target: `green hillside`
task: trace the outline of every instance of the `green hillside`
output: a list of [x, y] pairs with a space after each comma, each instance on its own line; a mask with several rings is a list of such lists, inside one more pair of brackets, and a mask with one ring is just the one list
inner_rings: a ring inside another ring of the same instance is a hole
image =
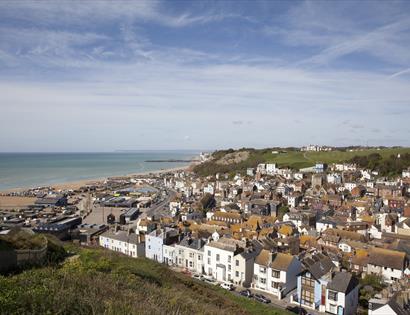
[[[329, 164], [339, 162], [346, 162], [358, 156], [368, 156], [375, 153], [379, 154], [385, 162], [389, 160], [392, 155], [396, 156], [400, 153], [401, 155], [410, 154], [410, 148], [384, 148], [380, 149], [370, 148], [362, 148], [351, 151], [345, 149], [341, 149], [325, 152], [302, 152], [296, 148], [277, 149], [279, 148], [261, 149], [257, 150], [253, 149], [227, 150], [216, 151], [213, 155], [213, 160], [197, 165], [194, 170], [198, 175], [205, 176], [213, 175], [217, 173], [231, 173], [240, 172], [244, 173], [248, 167], [255, 167], [260, 163], [277, 163], [280, 168], [288, 167], [294, 169], [298, 169], [313, 166], [316, 162], [320, 162]], [[218, 163], [225, 155], [248, 150], [249, 154], [248, 159], [236, 163], [232, 163], [227, 165]], [[394, 170], [388, 173], [392, 175], [398, 173], [398, 170]], [[280, 153], [272, 153], [272, 151], [277, 151]]]
[[73, 248], [78, 254], [69, 258], [60, 267], [47, 267], [27, 270], [19, 274], [8, 276], [0, 276], [0, 314], [273, 314], [291, 314], [285, 311], [276, 309], [248, 299], [236, 296], [229, 292], [193, 279], [185, 275], [173, 272], [166, 267], [146, 259], [135, 259], [98, 249], [85, 249]]

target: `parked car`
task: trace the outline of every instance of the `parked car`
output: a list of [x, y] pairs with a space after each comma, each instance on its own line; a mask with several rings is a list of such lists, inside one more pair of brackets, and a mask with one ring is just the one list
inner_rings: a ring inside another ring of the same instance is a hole
[[306, 310], [303, 308], [298, 307], [300, 306], [289, 306], [285, 309], [292, 312], [295, 314], [303, 315], [307, 315], [308, 314]]
[[202, 280], [207, 283], [209, 284], [216, 285], [219, 283], [215, 280], [211, 278], [207, 277], [203, 277]]
[[254, 299], [260, 302], [268, 304], [269, 303], [271, 303], [271, 300], [268, 298], [260, 294], [255, 294], [254, 297]]
[[220, 285], [220, 286], [225, 289], [230, 291], [234, 290], [234, 287], [232, 283], [229, 283], [225, 282]]
[[197, 274], [192, 274], [192, 278], [199, 280], [203, 280], [203, 275]]
[[240, 295], [244, 296], [245, 297], [252, 298], [253, 296], [253, 295], [250, 290], [246, 289], [247, 290], [240, 291]]

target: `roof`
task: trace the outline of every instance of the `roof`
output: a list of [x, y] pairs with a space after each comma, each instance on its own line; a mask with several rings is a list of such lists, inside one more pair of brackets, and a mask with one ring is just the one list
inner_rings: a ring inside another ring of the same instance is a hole
[[276, 270], [286, 271], [291, 263], [294, 257], [292, 255], [281, 253], [273, 253], [268, 250], [264, 249], [263, 249], [256, 258], [255, 263], [259, 265], [265, 266]]
[[286, 235], [288, 236], [292, 234], [293, 230], [294, 229], [290, 226], [285, 224], [283, 225], [282, 225], [278, 231], [281, 234]]
[[321, 253], [318, 253], [314, 255], [303, 260], [303, 264], [305, 268], [305, 270], [309, 271], [313, 276], [315, 279], [319, 279], [323, 276], [330, 272], [335, 266], [332, 261], [329, 257]]
[[255, 263], [259, 265], [262, 265], [268, 267], [270, 263], [271, 257], [271, 252], [267, 250], [263, 249], [256, 258]]
[[366, 240], [365, 236], [359, 233], [354, 232], [350, 231], [343, 230], [331, 228], [329, 229], [328, 229], [323, 232], [323, 235], [331, 236], [337, 236], [343, 239], [358, 241], [365, 242]]
[[397, 251], [380, 248], [371, 248], [369, 255], [369, 264], [401, 270], [403, 270], [405, 261], [406, 253]]
[[352, 290], [358, 286], [359, 282], [356, 277], [354, 277], [351, 273], [345, 272], [339, 272], [335, 274], [333, 278], [327, 286], [328, 289], [331, 290], [344, 293], [347, 294], [351, 292]]
[[138, 235], [134, 233], [132, 233], [128, 234], [128, 233], [124, 231], [121, 231], [115, 232], [108, 231], [102, 234], [101, 235], [101, 236], [119, 241], [125, 242], [133, 244], [139, 244], [138, 237]]
[[243, 247], [241, 248], [245, 247], [246, 244], [242, 241], [240, 241], [232, 239], [225, 238], [221, 238], [217, 241], [214, 241], [207, 244], [206, 246], [212, 247], [220, 249], [227, 251], [235, 252], [238, 248]]
[[277, 270], [286, 271], [293, 260], [294, 257], [292, 255], [281, 253], [277, 253], [274, 257], [272, 262], [271, 264], [271, 268]]

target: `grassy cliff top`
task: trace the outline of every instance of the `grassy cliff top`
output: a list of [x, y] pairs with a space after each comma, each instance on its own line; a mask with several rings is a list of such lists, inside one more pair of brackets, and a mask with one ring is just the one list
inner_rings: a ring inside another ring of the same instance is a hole
[[60, 267], [47, 267], [29, 270], [13, 276], [6, 277], [0, 276], [0, 314], [271, 314], [291, 314], [247, 299], [236, 296], [220, 288], [208, 285], [182, 274], [176, 273], [162, 265], [146, 259], [138, 259], [126, 257], [119, 254], [98, 249], [84, 249], [74, 248], [78, 255], [70, 257]]
[[33, 234], [33, 233], [23, 229], [16, 229], [5, 235], [0, 235], [0, 250], [21, 249], [41, 249], [47, 244], [47, 240], [45, 236], [40, 234]]
[[[255, 167], [260, 163], [276, 163], [280, 168], [286, 168], [297, 169], [314, 166], [317, 162], [330, 164], [332, 163], [347, 162], [356, 157], [368, 156], [376, 153], [380, 155], [382, 159], [387, 161], [392, 155], [397, 156], [397, 154], [410, 154], [410, 148], [396, 147], [398, 148], [383, 148], [379, 149], [373, 148], [356, 148], [352, 151], [349, 149], [336, 149], [332, 151], [314, 152], [303, 152], [295, 148], [278, 148], [256, 149], [222, 150], [214, 152], [211, 160], [200, 164], [194, 168], [194, 172], [202, 176], [206, 176], [213, 175], [217, 173], [226, 173], [245, 172], [247, 167]], [[242, 152], [241, 157], [247, 156], [247, 159], [234, 159], [234, 155]], [[230, 157], [229, 161], [235, 161], [231, 163], [221, 163], [221, 161], [226, 161], [226, 156]], [[246, 156], [243, 152], [248, 152]], [[392, 174], [397, 173], [393, 171]]]

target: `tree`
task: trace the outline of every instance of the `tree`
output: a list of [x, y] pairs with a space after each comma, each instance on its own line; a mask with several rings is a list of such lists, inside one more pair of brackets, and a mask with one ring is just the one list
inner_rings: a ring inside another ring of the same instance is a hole
[[282, 219], [285, 213], [289, 212], [289, 207], [287, 206], [281, 206], [278, 210], [278, 218]]
[[210, 209], [211, 209], [216, 206], [216, 201], [213, 195], [209, 193], [206, 193], [201, 199], [199, 203], [200, 206], [203, 211], [205, 212]]

